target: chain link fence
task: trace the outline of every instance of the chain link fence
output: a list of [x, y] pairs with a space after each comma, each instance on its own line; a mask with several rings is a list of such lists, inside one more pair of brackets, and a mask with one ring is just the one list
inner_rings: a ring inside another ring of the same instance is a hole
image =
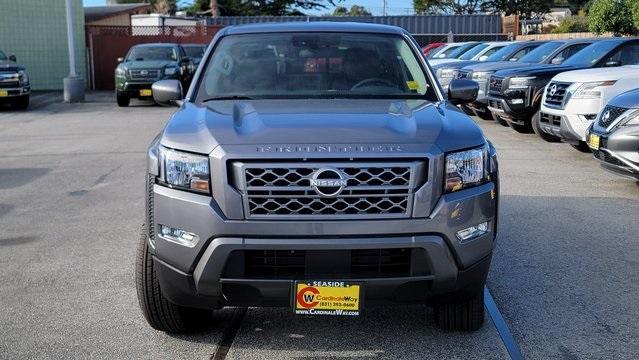
[[478, 41], [507, 41], [512, 40], [512, 36], [508, 34], [499, 33], [477, 34], [457, 34], [450, 33], [446, 34], [411, 34], [421, 46], [425, 46], [431, 43], [444, 43], [455, 42]]

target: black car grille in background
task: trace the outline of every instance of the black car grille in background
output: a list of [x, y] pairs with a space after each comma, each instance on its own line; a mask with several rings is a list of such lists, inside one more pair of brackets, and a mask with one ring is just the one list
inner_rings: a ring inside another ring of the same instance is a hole
[[471, 72], [469, 71], [463, 70], [459, 70], [457, 73], [457, 78], [460, 79], [471, 79]]
[[499, 77], [491, 76], [489, 83], [489, 91], [492, 92], [496, 93], [500, 93], [502, 92], [503, 84], [504, 79]]
[[132, 80], [139, 80], [156, 79], [158, 78], [160, 74], [160, 70], [156, 69], [151, 69], [147, 70], [129, 70], [129, 75]]
[[598, 125], [603, 128], [606, 128], [612, 124], [621, 115], [629, 109], [607, 105], [602, 111], [598, 121]]
[[0, 72], [0, 88], [14, 88], [19, 87], [19, 76], [15, 71], [11, 71], [9, 72]]
[[[311, 177], [325, 168], [322, 163], [312, 164], [243, 164], [243, 171], [235, 185], [243, 192], [247, 217], [311, 218], [322, 217], [383, 217], [387, 216], [400, 217], [408, 217], [415, 181], [414, 175], [417, 164], [425, 165], [425, 161], [412, 163], [387, 163], [381, 162], [345, 164], [335, 164], [333, 168], [342, 173], [347, 182], [340, 193], [334, 196], [327, 196], [320, 193], [311, 184]], [[419, 176], [420, 181], [427, 181], [424, 170]]]
[[[411, 260], [412, 248], [395, 248], [389, 249], [324, 250], [320, 251], [302, 250], [236, 250], [231, 253], [223, 277], [257, 279], [302, 279], [314, 277], [330, 276], [338, 278], [382, 278], [411, 276]], [[243, 263], [243, 267], [236, 265]]]
[[572, 84], [568, 83], [551, 82], [546, 88], [546, 93], [545, 104], [550, 107], [557, 108], [563, 108], [567, 92], [567, 88]]
[[561, 126], [561, 116], [544, 113], [540, 113], [540, 122], [559, 127]]

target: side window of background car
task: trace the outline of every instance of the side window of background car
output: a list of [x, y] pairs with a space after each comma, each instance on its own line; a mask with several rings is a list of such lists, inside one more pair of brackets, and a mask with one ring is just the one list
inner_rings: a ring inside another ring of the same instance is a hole
[[569, 58], [576, 53], [590, 44], [578, 44], [570, 46], [569, 46], [564, 49], [557, 54], [551, 59], [551, 63], [554, 64], [561, 64], [561, 63]]
[[504, 47], [502, 46], [496, 46], [486, 51], [482, 56], [483, 57], [487, 57], [491, 55], [497, 51], [502, 49]]
[[623, 46], [614, 53], [605, 59], [603, 63], [604, 66], [617, 66], [626, 65], [639, 64], [639, 43], [632, 43]]
[[535, 46], [529, 46], [521, 49], [511, 56], [509, 60], [512, 61], [517, 61], [522, 57], [527, 54], [535, 48], [537, 47]]

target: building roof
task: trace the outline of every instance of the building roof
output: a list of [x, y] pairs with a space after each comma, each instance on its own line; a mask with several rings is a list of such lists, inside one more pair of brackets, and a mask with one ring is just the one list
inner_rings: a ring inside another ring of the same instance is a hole
[[134, 11], [146, 7], [151, 8], [151, 4], [147, 3], [138, 3], [134, 4], [120, 4], [114, 5], [100, 6], [84, 7], [85, 18], [85, 22], [95, 21], [117, 15]]

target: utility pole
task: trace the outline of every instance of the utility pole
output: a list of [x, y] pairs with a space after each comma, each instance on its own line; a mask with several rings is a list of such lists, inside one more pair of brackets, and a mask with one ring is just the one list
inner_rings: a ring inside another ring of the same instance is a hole
[[211, 16], [213, 17], [217, 17], [219, 16], [218, 1], [216, 0], [210, 0], [210, 4]]
[[387, 0], [383, 0], [383, 16], [386, 16], [387, 14]]
[[85, 90], [84, 79], [78, 76], [76, 72], [75, 51], [75, 37], [73, 23], [72, 0], [65, 0], [67, 29], [67, 35], [69, 62], [69, 74], [63, 81], [63, 87], [64, 91], [63, 96], [65, 102], [79, 102], [84, 100]]

